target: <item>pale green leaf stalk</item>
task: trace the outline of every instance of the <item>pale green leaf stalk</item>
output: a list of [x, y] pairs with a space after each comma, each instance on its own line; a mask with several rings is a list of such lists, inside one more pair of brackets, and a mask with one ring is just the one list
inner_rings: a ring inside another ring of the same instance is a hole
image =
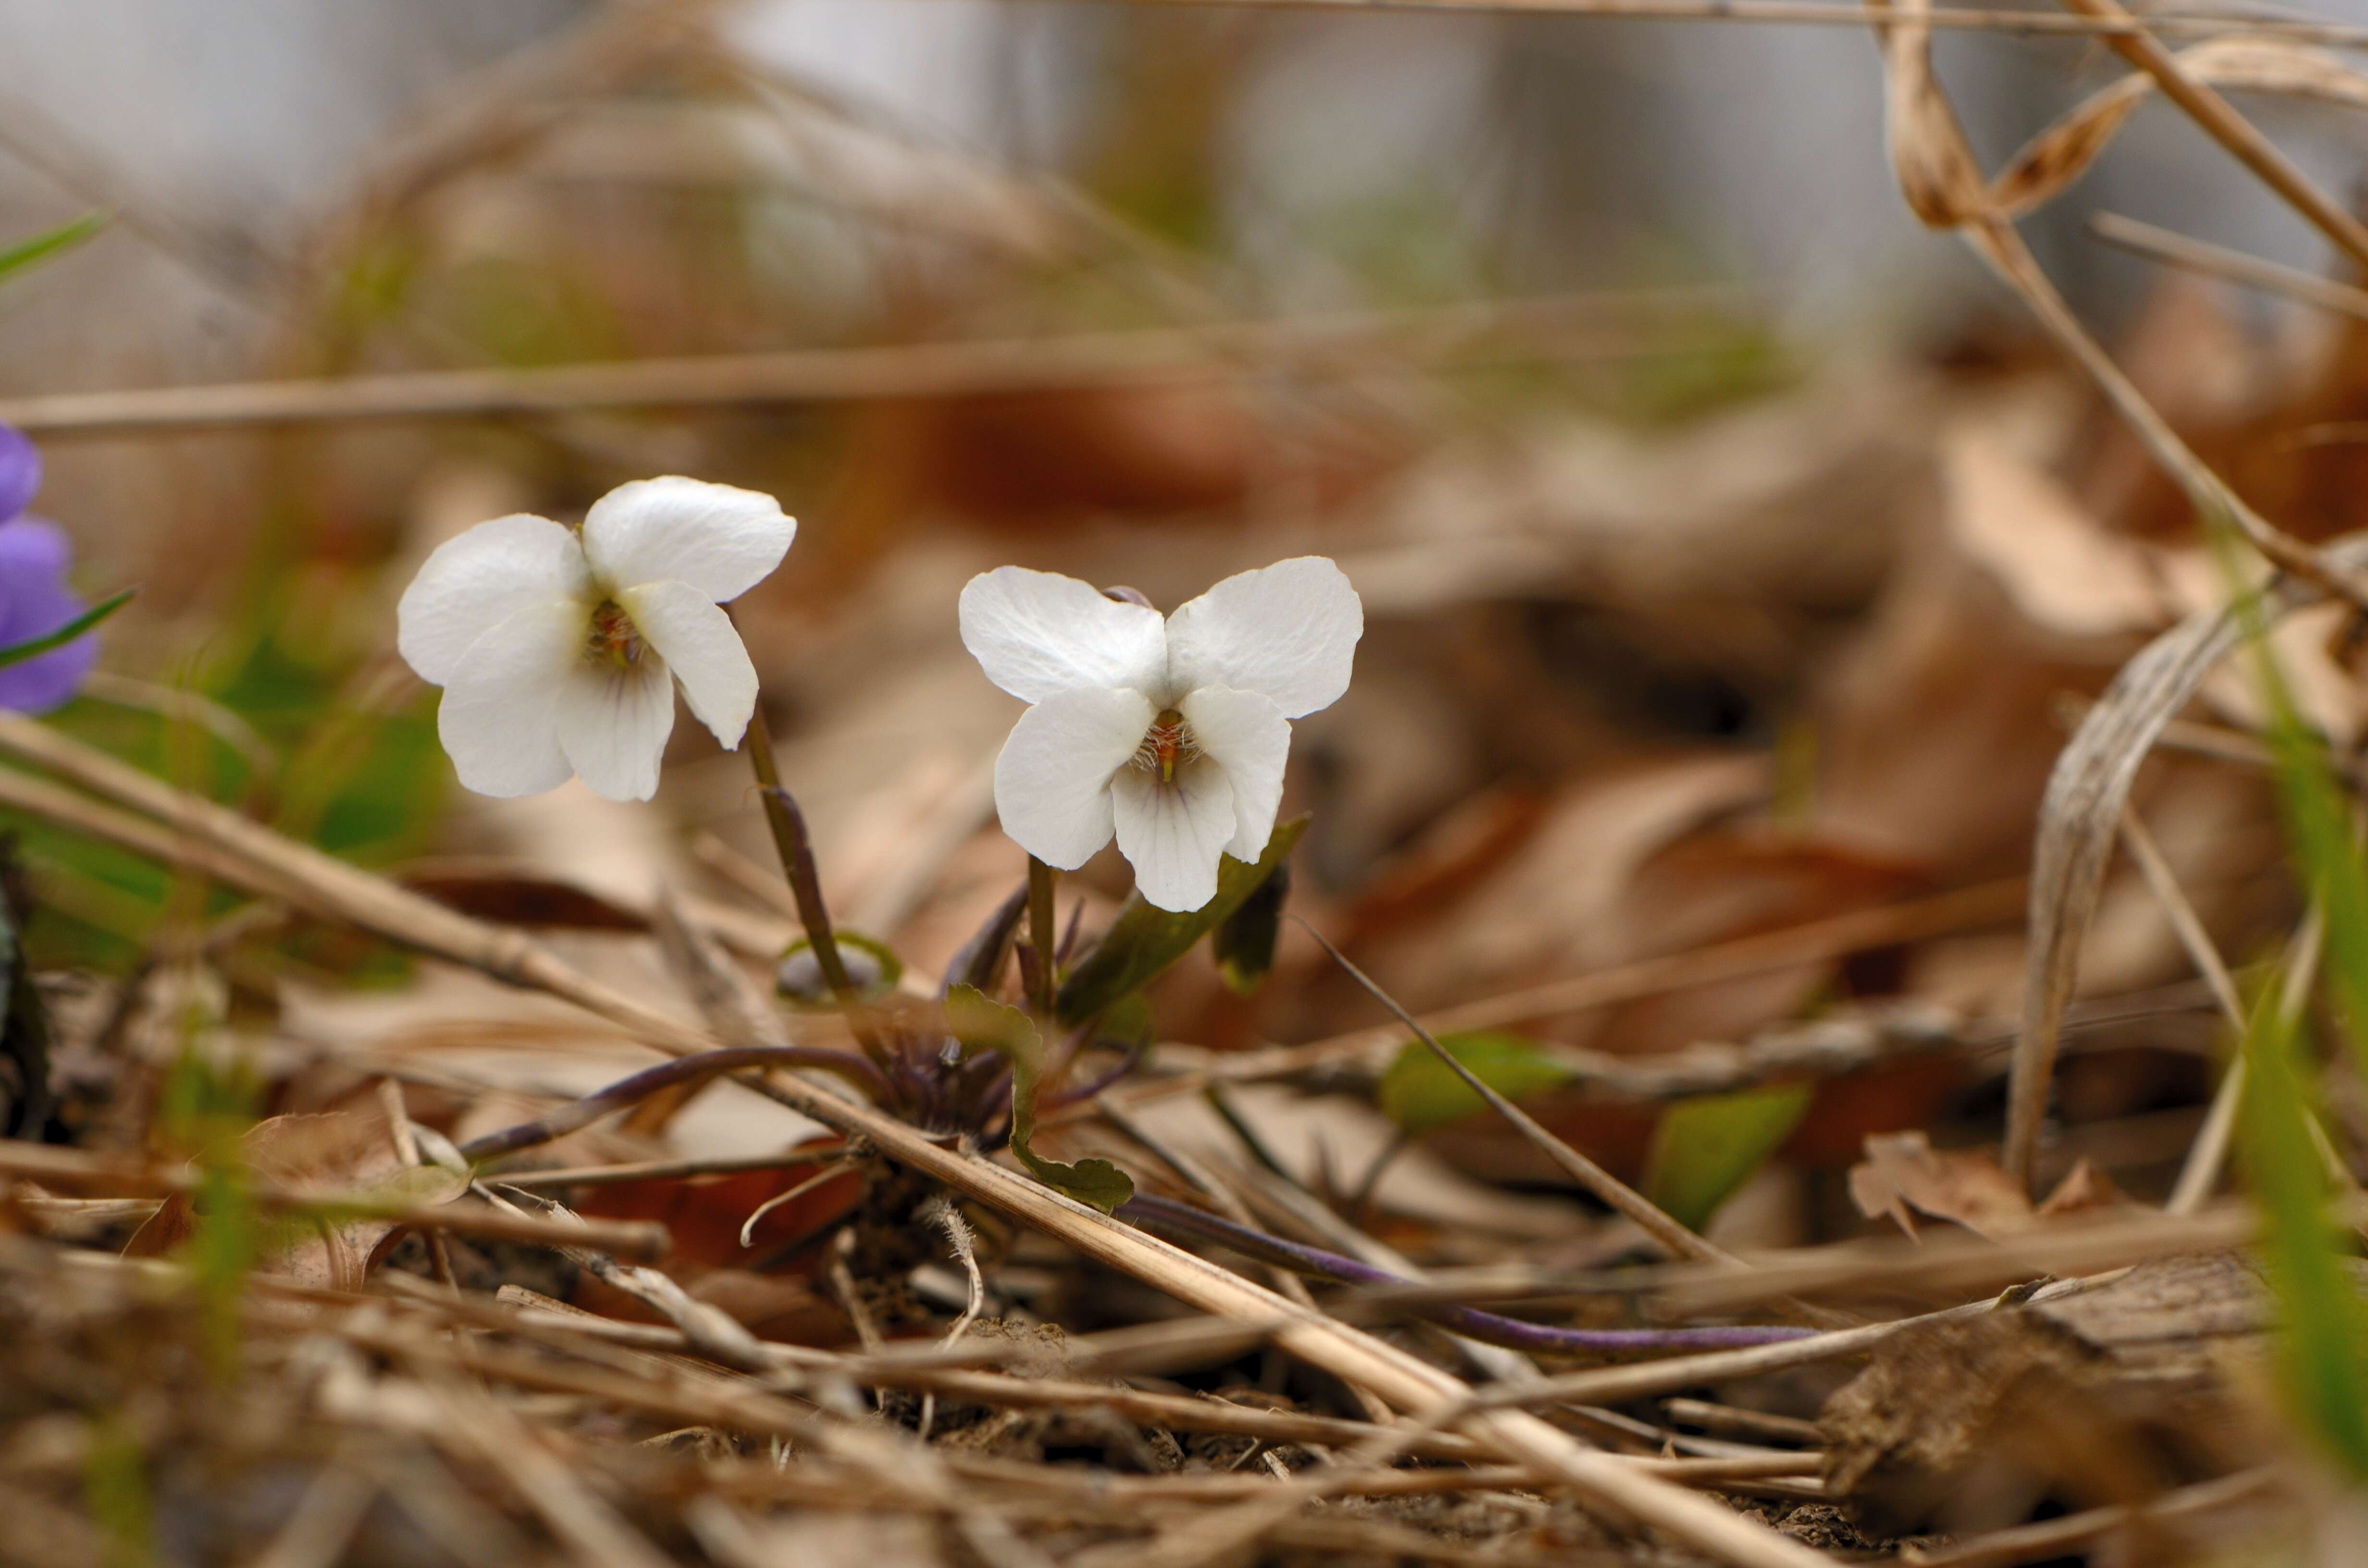
[[1134, 1195], [1132, 1180], [1111, 1162], [1096, 1158], [1069, 1164], [1044, 1159], [1032, 1151], [1036, 1101], [1047, 1058], [1042, 1037], [1035, 1023], [1021, 1010], [1000, 1004], [970, 984], [959, 984], [950, 989], [943, 1006], [948, 1028], [965, 1048], [993, 1050], [1005, 1057], [1011, 1065], [1013, 1103], [1010, 1147], [1024, 1166], [1042, 1183], [1108, 1214]]

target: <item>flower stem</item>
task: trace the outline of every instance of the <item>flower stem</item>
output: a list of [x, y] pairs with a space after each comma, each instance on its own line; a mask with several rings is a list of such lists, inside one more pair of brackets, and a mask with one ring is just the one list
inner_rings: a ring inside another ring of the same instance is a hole
[[825, 983], [863, 1049], [877, 1062], [886, 1054], [871, 1028], [860, 1016], [863, 1001], [845, 965], [823, 896], [808, 830], [795, 800], [781, 784], [771, 740], [760, 703], [752, 713], [746, 734], [746, 745], [777, 853], [794, 898], [806, 937]]
[[1054, 890], [1058, 872], [1031, 855], [1029, 859], [1028, 937], [1034, 960], [1029, 974], [1031, 1009], [1040, 1017], [1050, 1017], [1053, 1005], [1056, 955]]

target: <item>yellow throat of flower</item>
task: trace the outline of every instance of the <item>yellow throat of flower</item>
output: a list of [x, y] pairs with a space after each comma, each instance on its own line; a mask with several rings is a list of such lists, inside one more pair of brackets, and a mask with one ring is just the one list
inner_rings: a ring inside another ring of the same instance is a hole
[[605, 660], [622, 669], [637, 663], [644, 644], [631, 617], [615, 601], [604, 599], [593, 610], [590, 617], [586, 655], [596, 661]]
[[1156, 769], [1162, 784], [1173, 784], [1178, 765], [1198, 756], [1199, 749], [1179, 710], [1170, 708], [1157, 713], [1137, 753], [1137, 764]]

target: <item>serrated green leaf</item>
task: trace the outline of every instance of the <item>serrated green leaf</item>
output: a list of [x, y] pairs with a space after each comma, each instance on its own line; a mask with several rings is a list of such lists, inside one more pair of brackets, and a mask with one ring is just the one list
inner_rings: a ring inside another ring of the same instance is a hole
[[0, 250], [0, 279], [32, 266], [89, 238], [107, 224], [108, 214], [95, 211]]
[[125, 589], [101, 601], [87, 610], [50, 632], [0, 648], [0, 668], [31, 659], [76, 640], [120, 609], [134, 597], [136, 589]]
[[1698, 1232], [1715, 1211], [1792, 1134], [1814, 1097], [1813, 1085], [1803, 1083], [1682, 1099], [1666, 1107], [1656, 1124], [1647, 1166], [1646, 1197], [1682, 1224]]
[[1291, 874], [1288, 861], [1278, 863], [1272, 873], [1211, 932], [1211, 949], [1222, 980], [1235, 994], [1245, 996], [1254, 992], [1272, 967], [1279, 938], [1281, 917], [1290, 892]]
[[1012, 1151], [1029, 1171], [1047, 1186], [1108, 1213], [1133, 1196], [1133, 1183], [1121, 1170], [1107, 1160], [1091, 1158], [1073, 1163], [1055, 1162], [1036, 1154], [1031, 1147], [1036, 1101], [1046, 1054], [1041, 1031], [1025, 1013], [995, 1001], [974, 987], [959, 983], [949, 990], [943, 1005], [948, 1029], [966, 1047], [996, 1051], [1010, 1062], [1013, 1079]]
[[[1485, 1101], [1418, 1040], [1404, 1045], [1380, 1081], [1377, 1096], [1380, 1108], [1406, 1132], [1416, 1136], [1486, 1108]], [[1440, 1045], [1485, 1084], [1515, 1102], [1563, 1085], [1575, 1074], [1529, 1037], [1504, 1031], [1477, 1031], [1439, 1037]]]
[[1133, 894], [1095, 947], [1074, 966], [1057, 992], [1053, 1011], [1059, 1022], [1070, 1026], [1085, 1022], [1149, 983], [1228, 917], [1271, 876], [1304, 832], [1310, 819], [1304, 814], [1278, 825], [1257, 863], [1245, 863], [1227, 856], [1221, 860], [1217, 895], [1199, 911], [1179, 914], [1160, 910]]

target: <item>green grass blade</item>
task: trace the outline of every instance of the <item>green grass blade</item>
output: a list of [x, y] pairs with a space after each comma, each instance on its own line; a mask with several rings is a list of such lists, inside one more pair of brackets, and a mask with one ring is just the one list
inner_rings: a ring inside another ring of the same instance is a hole
[[93, 212], [0, 250], [0, 279], [33, 266], [79, 244], [98, 233], [109, 222], [108, 213]]
[[2307, 1100], [2296, 1062], [2296, 1037], [2271, 989], [2254, 1006], [2244, 1046], [2248, 1073], [2241, 1124], [2241, 1151], [2248, 1179], [2263, 1213], [2262, 1260], [2283, 1320], [2276, 1366], [2287, 1400], [2303, 1424], [2353, 1476], [2368, 1480], [2368, 1314], [2352, 1282], [2342, 1240], [2327, 1220], [2328, 1186], [2308, 1121]]
[[49, 633], [0, 648], [0, 668], [28, 660], [74, 642], [121, 608], [135, 596], [137, 589], [124, 589], [94, 606], [84, 613]]

